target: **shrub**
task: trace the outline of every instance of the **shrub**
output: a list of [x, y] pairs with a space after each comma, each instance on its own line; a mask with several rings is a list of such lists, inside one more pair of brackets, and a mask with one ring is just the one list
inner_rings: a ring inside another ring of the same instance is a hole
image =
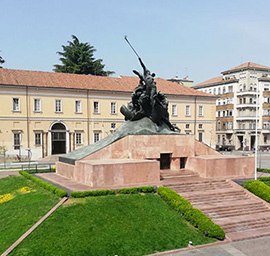
[[262, 182], [258, 180], [249, 180], [242, 184], [242, 186], [257, 196], [268, 202], [270, 202], [270, 187], [266, 185]]
[[270, 173], [270, 169], [262, 168], [257, 168], [258, 173], [259, 172]]
[[159, 187], [157, 190], [158, 193], [163, 200], [175, 210], [184, 216], [184, 218], [188, 221], [195, 227], [202, 231], [205, 235], [222, 240], [225, 238], [225, 233], [221, 227], [212, 222], [212, 220], [210, 219], [203, 213], [199, 210], [195, 208], [185, 199], [174, 191], [168, 188], [163, 187]]
[[144, 186], [146, 187], [141, 187], [125, 188], [117, 190], [101, 190], [83, 191], [77, 191], [71, 192], [71, 197], [77, 198], [81, 198], [91, 196], [103, 196], [107, 195], [124, 194], [129, 194], [148, 193], [154, 193], [155, 189], [153, 186]]
[[115, 195], [116, 193], [116, 191], [114, 190], [94, 190], [92, 191], [77, 191], [71, 192], [71, 197], [77, 198], [81, 198], [91, 196], [100, 196], [111, 195]]
[[66, 191], [51, 184], [32, 175], [30, 174], [26, 171], [19, 171], [20, 174], [26, 178], [29, 179], [34, 182], [38, 185], [51, 192], [59, 196], [59, 197], [63, 197], [68, 195], [68, 193]]

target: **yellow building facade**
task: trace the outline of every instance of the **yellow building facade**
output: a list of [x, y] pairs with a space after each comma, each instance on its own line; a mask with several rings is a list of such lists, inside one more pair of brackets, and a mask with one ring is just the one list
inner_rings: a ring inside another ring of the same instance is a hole
[[[111, 77], [103, 77], [20, 70], [0, 69], [0, 100], [1, 104], [0, 111], [0, 146], [5, 147], [7, 156], [27, 157], [30, 150], [32, 156], [31, 159], [36, 159], [56, 154], [64, 154], [83, 146], [97, 142], [112, 133], [124, 122], [124, 118], [120, 111], [120, 106], [128, 104], [132, 92], [139, 82], [137, 77], [130, 77], [122, 76], [117, 78]], [[195, 138], [211, 146], [215, 146], [215, 117], [216, 109], [214, 96], [161, 79], [157, 79], [157, 88], [168, 96], [170, 121], [178, 126], [183, 134], [195, 134]]]

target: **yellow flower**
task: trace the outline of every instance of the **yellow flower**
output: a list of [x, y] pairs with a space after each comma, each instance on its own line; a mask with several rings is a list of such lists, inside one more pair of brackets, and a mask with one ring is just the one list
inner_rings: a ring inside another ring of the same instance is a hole
[[27, 186], [23, 187], [19, 190], [23, 193], [27, 193], [34, 192], [37, 190], [31, 188]]
[[6, 194], [0, 195], [0, 204], [1, 204], [14, 198], [13, 197], [9, 192], [8, 194]]

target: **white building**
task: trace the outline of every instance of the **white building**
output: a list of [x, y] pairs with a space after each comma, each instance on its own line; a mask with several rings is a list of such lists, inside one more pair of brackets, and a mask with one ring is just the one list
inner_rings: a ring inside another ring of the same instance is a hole
[[216, 120], [217, 146], [223, 145], [225, 148], [231, 146], [236, 149], [251, 150], [255, 147], [255, 142], [256, 120], [257, 118], [258, 145], [260, 149], [265, 149], [270, 148], [270, 67], [264, 66], [250, 62], [248, 62], [234, 68], [221, 72], [222, 76], [216, 77], [196, 85], [192, 88], [208, 93], [219, 96], [216, 102]]

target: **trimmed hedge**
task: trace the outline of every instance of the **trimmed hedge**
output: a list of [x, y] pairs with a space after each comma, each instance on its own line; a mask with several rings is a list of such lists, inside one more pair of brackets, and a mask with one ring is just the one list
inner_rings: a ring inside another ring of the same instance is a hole
[[153, 186], [146, 186], [144, 187], [139, 187], [125, 188], [117, 190], [117, 193], [120, 194], [131, 194], [148, 193], [154, 193], [155, 190]]
[[[270, 187], [265, 184], [262, 182], [258, 180], [249, 180], [242, 184], [242, 186], [257, 196], [268, 202], [270, 202]], [[262, 179], [261, 177], [260, 179]]]
[[31, 174], [32, 173], [55, 173], [56, 171], [56, 170], [52, 168], [50, 169], [40, 169], [36, 170], [34, 169], [26, 170], [22, 170], [25, 171]]
[[212, 220], [199, 210], [193, 207], [188, 201], [178, 194], [175, 191], [168, 188], [163, 187], [159, 187], [157, 190], [158, 193], [163, 200], [176, 211], [183, 215], [184, 218], [192, 224], [192, 225], [200, 230], [206, 235], [210, 237], [220, 239], [218, 240], [223, 240], [225, 237], [225, 233], [221, 227], [216, 224], [212, 222]]
[[51, 184], [32, 175], [25, 171], [19, 171], [20, 174], [26, 178], [29, 179], [37, 184], [42, 187], [61, 197], [67, 196], [69, 194], [66, 191]]
[[153, 193], [155, 192], [155, 188], [152, 186], [146, 186], [144, 187], [139, 187], [125, 188], [117, 190], [102, 190], [84, 191], [77, 191], [71, 192], [71, 197], [77, 198], [81, 198], [91, 196], [103, 196], [107, 195], [126, 194], [130, 194], [149, 193]]
[[71, 192], [71, 197], [77, 198], [81, 198], [91, 196], [100, 196], [111, 195], [115, 195], [116, 193], [116, 191], [114, 190], [94, 190], [92, 191], [77, 191]]
[[262, 168], [257, 168], [258, 173], [259, 172], [270, 173], [270, 169]]

